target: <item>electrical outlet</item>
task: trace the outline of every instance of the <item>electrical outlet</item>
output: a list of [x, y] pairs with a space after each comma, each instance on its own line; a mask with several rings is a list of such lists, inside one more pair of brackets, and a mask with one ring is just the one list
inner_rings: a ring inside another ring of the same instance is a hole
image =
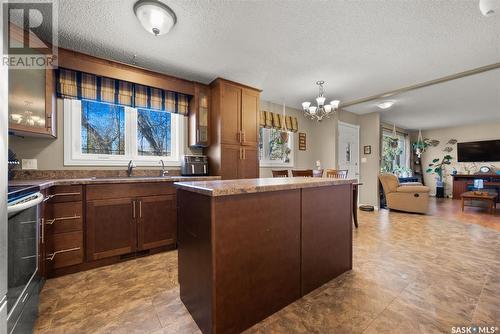
[[25, 170], [36, 170], [37, 168], [37, 159], [22, 159], [22, 169]]

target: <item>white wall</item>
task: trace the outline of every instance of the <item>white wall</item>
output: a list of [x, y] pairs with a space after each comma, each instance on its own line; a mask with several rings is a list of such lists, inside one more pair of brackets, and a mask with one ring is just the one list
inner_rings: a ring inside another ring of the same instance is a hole
[[[5, 293], [7, 289], [7, 253], [8, 249], [7, 230], [7, 158], [8, 137], [7, 133], [8, 115], [8, 71], [7, 67], [0, 64], [0, 167], [0, 253], [0, 291]], [[0, 333], [7, 333], [7, 328], [6, 323], [7, 307], [6, 302], [1, 306], [0, 313]], [[3, 21], [0, 25], [0, 49], [3, 53]], [[0, 17], [3, 18], [3, 2], [0, 8]]]
[[[424, 173], [425, 184], [431, 188], [431, 194], [435, 194], [435, 176], [430, 174], [425, 173], [425, 170], [434, 158], [442, 158], [444, 155], [443, 149], [446, 145], [449, 139], [455, 139], [461, 142], [488, 140], [500, 139], [500, 122], [488, 122], [490, 123], [475, 124], [464, 126], [422, 131], [423, 138], [440, 140], [440, 144], [436, 147], [430, 147], [422, 156], [422, 165]], [[446, 195], [450, 196], [452, 192], [452, 177], [450, 176], [453, 166], [460, 173], [466, 174], [464, 167], [473, 167], [472, 163], [458, 163], [456, 145], [454, 145], [453, 150], [450, 154], [454, 158], [452, 164], [446, 169], [445, 188]], [[500, 162], [492, 162], [490, 163], [480, 163], [476, 164], [478, 168], [483, 165], [490, 166], [492, 165], [500, 169]], [[412, 137], [416, 139], [415, 133]], [[473, 169], [473, 172], [478, 171]]]

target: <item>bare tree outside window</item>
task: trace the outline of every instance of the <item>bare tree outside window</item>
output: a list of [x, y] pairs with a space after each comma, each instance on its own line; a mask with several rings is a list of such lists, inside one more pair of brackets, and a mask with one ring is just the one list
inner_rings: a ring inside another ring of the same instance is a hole
[[137, 116], [137, 136], [138, 155], [147, 156], [171, 156], [171, 113], [144, 109], [138, 109]]
[[82, 153], [87, 154], [125, 155], [125, 116], [124, 107], [110, 104], [83, 100], [82, 105], [81, 130]]

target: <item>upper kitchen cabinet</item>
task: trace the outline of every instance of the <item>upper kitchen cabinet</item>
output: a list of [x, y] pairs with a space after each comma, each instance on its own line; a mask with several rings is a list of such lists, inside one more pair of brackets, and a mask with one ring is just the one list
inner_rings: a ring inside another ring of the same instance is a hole
[[210, 87], [201, 84], [195, 83], [195, 92], [190, 106], [189, 117], [189, 146], [194, 147], [208, 147], [210, 138], [209, 137], [209, 113]]
[[259, 90], [220, 78], [211, 83], [211, 142], [208, 152], [211, 174], [220, 175], [223, 179], [246, 178], [257, 178], [259, 173], [258, 153], [258, 123], [260, 90]]
[[[55, 96], [55, 87], [54, 70], [41, 68], [33, 69], [27, 69], [13, 68], [9, 67], [8, 76], [8, 99], [9, 131], [12, 133], [27, 136], [39, 136], [56, 137], [56, 119]], [[22, 41], [24, 35], [20, 28], [11, 25], [10, 34], [11, 39]]]

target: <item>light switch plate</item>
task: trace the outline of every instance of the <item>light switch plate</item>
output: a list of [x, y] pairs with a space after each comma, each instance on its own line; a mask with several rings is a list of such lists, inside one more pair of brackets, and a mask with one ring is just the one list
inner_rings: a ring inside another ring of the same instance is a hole
[[22, 159], [22, 169], [25, 170], [36, 170], [37, 168], [37, 159]]
[[367, 158], [361, 158], [361, 163], [366, 163], [367, 162]]

